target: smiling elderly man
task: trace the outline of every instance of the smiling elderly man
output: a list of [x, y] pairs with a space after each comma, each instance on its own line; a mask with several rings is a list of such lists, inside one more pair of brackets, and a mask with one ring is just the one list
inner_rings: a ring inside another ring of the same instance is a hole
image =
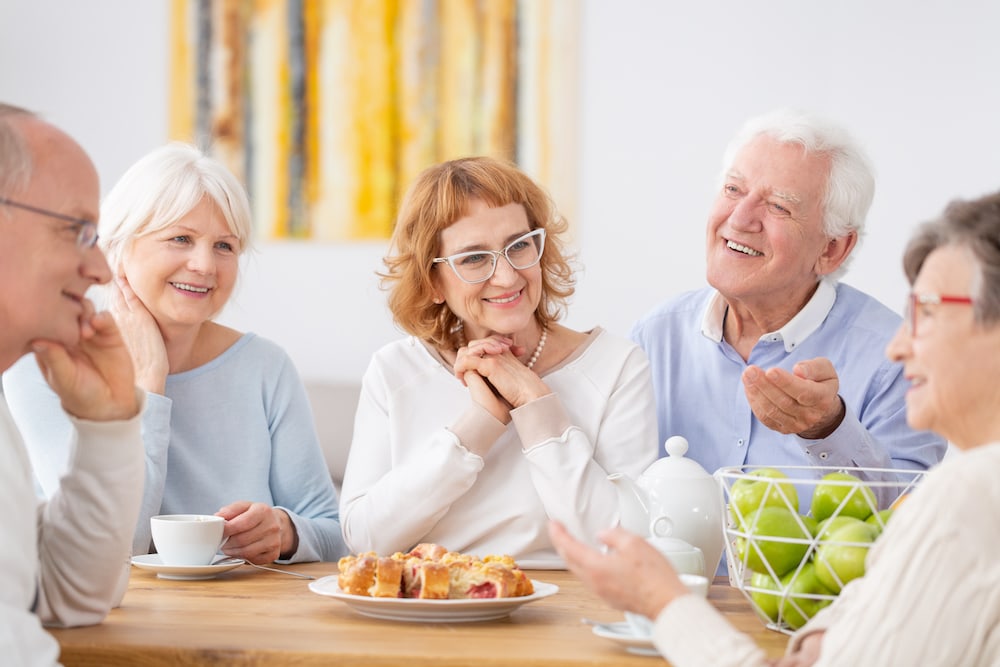
[[886, 360], [883, 353], [901, 318], [868, 295], [837, 281], [858, 241], [874, 192], [874, 180], [867, 158], [842, 128], [809, 114], [783, 110], [749, 120], [727, 148], [721, 182], [707, 225], [707, 280], [712, 287], [680, 295], [657, 307], [635, 325], [631, 336], [646, 351], [652, 365], [661, 442], [671, 435], [683, 435], [690, 441], [689, 455], [711, 472], [722, 466], [757, 465], [795, 465], [923, 469], [942, 459], [947, 444], [931, 433], [913, 431], [906, 425], [904, 398], [907, 386], [900, 366]]
[[59, 659], [59, 646], [41, 624], [69, 626], [98, 623], [119, 602], [127, 584], [131, 539], [139, 509], [144, 473], [139, 416], [143, 398], [135, 389], [130, 356], [109, 313], [97, 313], [84, 295], [90, 285], [107, 282], [112, 275], [100, 250], [95, 246], [99, 191], [96, 169], [81, 147], [66, 134], [23, 109], [0, 104], [0, 372], [27, 353], [34, 352], [46, 378], [73, 419], [77, 437], [71, 465], [59, 491], [45, 504], [36, 499], [28, 453], [0, 395], [0, 663], [15, 665], [55, 665]]

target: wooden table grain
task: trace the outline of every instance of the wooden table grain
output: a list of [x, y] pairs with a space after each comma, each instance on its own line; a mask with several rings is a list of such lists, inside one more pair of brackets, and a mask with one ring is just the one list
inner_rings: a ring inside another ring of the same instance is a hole
[[[655, 658], [632, 655], [617, 643], [594, 635], [591, 628], [580, 621], [585, 617], [609, 623], [622, 620], [622, 614], [606, 606], [568, 571], [529, 571], [531, 578], [560, 586], [558, 594], [523, 606], [502, 620], [467, 623], [419, 623], [388, 621], [361, 616], [340, 600], [311, 593], [306, 580], [244, 566], [205, 581], [175, 581], [159, 579], [154, 573], [133, 568], [128, 591], [120, 608], [114, 610], [100, 626], [51, 630], [62, 646], [61, 661], [68, 667], [236, 665], [328, 665], [372, 667], [394, 666], [425, 667], [516, 665], [551, 667], [575, 665], [616, 666], [666, 664]], [[771, 657], [781, 656], [788, 637], [765, 628], [741, 594], [720, 577], [710, 588], [709, 599], [738, 629], [750, 633]], [[286, 567], [290, 570], [322, 577], [337, 572], [334, 563], [312, 563]]]

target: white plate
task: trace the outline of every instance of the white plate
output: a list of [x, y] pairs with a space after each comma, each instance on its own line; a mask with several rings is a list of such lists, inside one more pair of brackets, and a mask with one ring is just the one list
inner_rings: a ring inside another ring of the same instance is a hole
[[309, 583], [310, 590], [320, 595], [328, 596], [344, 601], [357, 613], [378, 619], [418, 622], [465, 622], [491, 620], [505, 617], [520, 606], [555, 594], [559, 590], [557, 585], [531, 580], [535, 591], [531, 596], [458, 600], [430, 600], [403, 598], [378, 598], [348, 594], [340, 591], [337, 575], [330, 575]]
[[643, 636], [636, 635], [627, 621], [595, 625], [592, 630], [595, 635], [612, 640], [624, 646], [628, 652], [640, 655], [655, 656], [660, 655], [653, 643], [651, 636], [647, 635]]
[[156, 572], [159, 578], [175, 580], [203, 580], [213, 578], [219, 574], [241, 566], [246, 562], [242, 559], [219, 556], [214, 564], [203, 566], [172, 566], [163, 564], [159, 554], [147, 554], [132, 557], [131, 562], [136, 567]]

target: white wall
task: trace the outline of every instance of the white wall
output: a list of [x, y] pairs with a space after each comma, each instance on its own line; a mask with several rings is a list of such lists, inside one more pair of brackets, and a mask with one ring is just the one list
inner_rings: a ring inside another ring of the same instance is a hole
[[[795, 0], [660, 2], [652, 0], [585, 0], [581, 61], [581, 162], [577, 166], [581, 196], [577, 234], [583, 271], [568, 323], [582, 329], [598, 324], [625, 334], [634, 319], [667, 295], [703, 284], [704, 223], [727, 140], [745, 117], [787, 104], [821, 111], [845, 123], [867, 146], [878, 171], [878, 188], [866, 236], [846, 280], [896, 307], [906, 292], [898, 258], [913, 225], [936, 214], [954, 196], [975, 196], [1000, 187], [1000, 42], [995, 37], [1000, 5], [984, 0], [844, 0], [824, 3]], [[166, 138], [167, 0], [3, 0], [0, 4], [0, 99], [33, 107], [76, 136], [96, 160], [106, 190], [130, 163]], [[285, 345], [306, 379], [357, 380], [374, 348], [396, 336], [374, 277], [385, 243], [338, 245], [283, 243], [262, 245], [247, 264], [242, 287], [222, 319], [238, 328], [252, 329]]]

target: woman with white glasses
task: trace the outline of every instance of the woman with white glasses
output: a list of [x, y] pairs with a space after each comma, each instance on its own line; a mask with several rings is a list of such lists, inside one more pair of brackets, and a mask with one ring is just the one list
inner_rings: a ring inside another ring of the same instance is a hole
[[399, 213], [383, 279], [394, 320], [409, 336], [379, 349], [366, 371], [342, 493], [341, 513], [346, 543], [353, 551], [389, 554], [429, 541], [456, 551], [509, 555], [531, 565], [562, 567], [546, 531], [548, 519], [559, 519], [583, 537], [619, 522], [618, 498], [606, 475], [617, 471], [637, 475], [656, 458], [658, 448], [653, 398], [647, 359], [639, 347], [600, 328], [579, 332], [558, 323], [575, 283], [559, 237], [567, 227], [542, 189], [513, 165], [480, 156], [442, 163], [425, 170], [410, 188]]

